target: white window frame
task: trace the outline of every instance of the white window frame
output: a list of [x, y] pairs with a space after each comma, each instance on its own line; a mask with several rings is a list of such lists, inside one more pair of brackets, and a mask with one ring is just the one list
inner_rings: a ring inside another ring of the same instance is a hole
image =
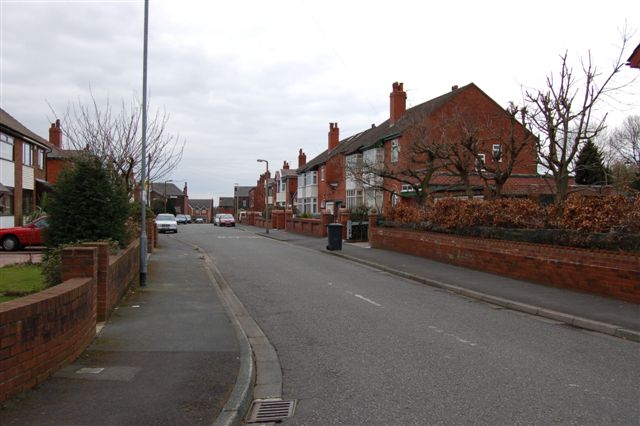
[[492, 159], [496, 158], [496, 152], [497, 150], [499, 154], [498, 158], [498, 162], [502, 162], [502, 145], [500, 144], [493, 144], [492, 147]]
[[31, 167], [33, 167], [34, 157], [33, 152], [34, 148], [33, 144], [27, 143], [28, 142], [23, 142], [23, 156], [22, 161], [23, 165]]
[[[480, 168], [480, 170], [485, 170], [486, 159], [486, 155], [483, 153], [479, 153], [478, 155], [477, 153], [476, 162], [477, 160], [476, 168]], [[479, 161], [479, 165], [478, 163]]]
[[398, 139], [394, 139], [391, 143], [391, 156], [390, 161], [393, 163], [397, 163], [399, 159], [400, 148]]
[[325, 165], [322, 165], [320, 168], [320, 180], [324, 182], [325, 180]]
[[14, 138], [4, 133], [0, 133], [0, 159], [8, 160], [13, 162], [15, 160], [14, 149]]

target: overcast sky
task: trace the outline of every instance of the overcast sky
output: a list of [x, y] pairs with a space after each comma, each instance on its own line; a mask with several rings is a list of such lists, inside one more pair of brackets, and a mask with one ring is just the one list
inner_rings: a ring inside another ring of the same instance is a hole
[[[394, 81], [404, 82], [409, 108], [451, 90], [451, 86], [475, 83], [501, 105], [522, 101], [522, 87], [542, 88], [546, 76], [559, 68], [559, 54], [568, 49], [572, 61], [586, 55], [589, 48], [597, 65], [605, 71], [619, 51], [620, 31], [625, 25], [635, 32], [625, 59], [640, 42], [640, 0], [579, 1], [539, 0], [534, 2], [478, 1], [277, 0], [195, 1], [150, 0], [148, 84], [152, 109], [165, 108], [170, 114], [169, 130], [187, 141], [182, 162], [171, 177], [181, 187], [187, 180], [190, 198], [233, 196], [233, 184], [254, 185], [265, 164], [256, 161], [257, 157], [269, 160], [271, 171], [281, 167], [284, 159], [296, 168], [298, 149], [303, 148], [308, 160], [326, 149], [329, 122], [338, 122], [341, 139], [388, 119], [390, 90]], [[91, 89], [99, 103], [109, 98], [112, 104], [141, 97], [142, 75], [143, 1], [24, 1], [0, 0], [0, 106], [37, 134], [47, 138], [50, 120], [62, 115], [71, 101], [86, 101]], [[610, 126], [616, 126], [627, 115], [640, 113], [640, 81], [635, 81], [621, 102], [609, 102]], [[632, 78], [639, 70], [625, 69], [622, 77]]]

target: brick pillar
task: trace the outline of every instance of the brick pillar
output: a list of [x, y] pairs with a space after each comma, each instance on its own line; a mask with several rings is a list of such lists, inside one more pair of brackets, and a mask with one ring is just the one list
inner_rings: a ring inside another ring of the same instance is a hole
[[147, 244], [147, 253], [152, 253], [155, 246], [154, 240], [155, 236], [154, 227], [155, 221], [153, 220], [147, 220], [146, 224]]
[[368, 239], [371, 245], [372, 239], [373, 231], [377, 224], [377, 214], [370, 214], [368, 217]]
[[97, 317], [98, 321], [105, 321], [108, 314], [109, 305], [108, 296], [109, 292], [107, 287], [108, 285], [109, 249], [109, 244], [101, 242], [89, 242], [82, 245], [86, 247], [95, 247], [97, 251]]
[[94, 247], [69, 247], [63, 249], [62, 256], [62, 280], [64, 281], [73, 278], [92, 278], [97, 282], [98, 264], [98, 249]]
[[342, 229], [342, 236], [343, 240], [346, 240], [347, 236], [347, 223], [349, 220], [350, 214], [349, 210], [345, 208], [340, 208], [338, 214], [338, 222], [342, 224], [343, 228]]
[[333, 215], [324, 211], [321, 214], [321, 224], [320, 222], [321, 230], [321, 236], [325, 238], [328, 234], [327, 225], [333, 221]]
[[154, 242], [153, 247], [156, 248], [157, 248], [158, 244], [158, 231], [157, 222], [156, 224], [154, 219], [153, 226], [153, 230]]

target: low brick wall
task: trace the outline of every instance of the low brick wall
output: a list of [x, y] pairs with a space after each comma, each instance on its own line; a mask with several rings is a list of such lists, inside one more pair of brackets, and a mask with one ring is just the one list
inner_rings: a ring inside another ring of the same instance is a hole
[[105, 321], [118, 303], [129, 287], [139, 279], [140, 265], [140, 240], [135, 238], [126, 249], [115, 255], [109, 254], [109, 247], [107, 243], [85, 243], [84, 245], [98, 248], [98, 269], [97, 292], [97, 321]]
[[301, 218], [288, 218], [286, 221], [286, 231], [296, 233], [320, 237], [326, 237], [327, 233], [326, 226], [323, 226], [321, 219]]
[[411, 231], [393, 228], [373, 227], [374, 221], [370, 221], [370, 242], [372, 247], [397, 251], [439, 261], [548, 285], [596, 294], [634, 303], [640, 303], [640, 255], [605, 251], [574, 248], [457, 236], [427, 232]]
[[97, 249], [89, 247], [75, 248], [74, 259], [63, 259], [63, 283], [38, 293], [0, 304], [0, 403], [41, 383], [60, 368], [76, 359], [92, 341], [95, 336], [96, 312]]

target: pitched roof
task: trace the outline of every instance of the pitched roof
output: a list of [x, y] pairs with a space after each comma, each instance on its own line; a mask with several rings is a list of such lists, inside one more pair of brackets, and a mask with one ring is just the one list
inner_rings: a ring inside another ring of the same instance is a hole
[[364, 149], [369, 148], [381, 141], [388, 140], [399, 135], [404, 131], [415, 123], [417, 119], [423, 119], [438, 110], [445, 104], [460, 93], [472, 87], [478, 89], [474, 82], [467, 85], [453, 90], [423, 103], [408, 109], [400, 119], [392, 124], [389, 119], [378, 125], [344, 139], [332, 150], [326, 150], [308, 162], [296, 172], [300, 173], [314, 169], [335, 155], [339, 154], [348, 155]]
[[183, 191], [177, 187], [177, 186], [170, 182], [151, 182], [151, 191], [161, 195], [172, 196], [176, 196], [183, 195]]
[[206, 209], [211, 208], [213, 203], [213, 199], [189, 199], [189, 204], [192, 208], [196, 209]]
[[230, 208], [234, 207], [234, 197], [220, 197], [218, 206], [221, 207], [230, 207]]
[[51, 148], [51, 146], [47, 140], [41, 137], [27, 128], [21, 123], [0, 107], [0, 128], [3, 128], [10, 132], [15, 133], [32, 141], [39, 144], [43, 145], [48, 148]]
[[[237, 192], [238, 193], [234, 192], [234, 195], [238, 197], [248, 197], [249, 195], [249, 191], [254, 187], [252, 186], [237, 186]], [[234, 190], [235, 192], [235, 187], [234, 186]]]

